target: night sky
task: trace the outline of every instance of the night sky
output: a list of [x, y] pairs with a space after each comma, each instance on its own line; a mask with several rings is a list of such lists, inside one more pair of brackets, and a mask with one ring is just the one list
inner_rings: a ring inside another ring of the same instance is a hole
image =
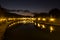
[[59, 8], [60, 10], [60, 1], [58, 0], [1, 0], [0, 2], [2, 6], [3, 7], [9, 9], [17, 9], [28, 10], [34, 12], [48, 12], [50, 9], [55, 8]]

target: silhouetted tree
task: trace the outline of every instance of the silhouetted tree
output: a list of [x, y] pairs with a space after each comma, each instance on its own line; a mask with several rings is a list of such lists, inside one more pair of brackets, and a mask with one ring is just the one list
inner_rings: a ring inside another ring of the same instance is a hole
[[43, 17], [47, 17], [48, 15], [48, 13], [40, 13], [40, 16]]
[[34, 13], [36, 17], [47, 17], [48, 15], [48, 13]]
[[5, 11], [4, 10], [1, 6], [0, 4], [0, 17], [4, 16]]
[[31, 13], [34, 14], [34, 17], [38, 17], [38, 13]]
[[7, 12], [7, 9], [3, 8], [0, 6], [0, 17], [20, 17], [20, 15], [15, 14]]
[[51, 9], [49, 12], [49, 15], [55, 17], [60, 17], [60, 9], [54, 8], [55, 9]]

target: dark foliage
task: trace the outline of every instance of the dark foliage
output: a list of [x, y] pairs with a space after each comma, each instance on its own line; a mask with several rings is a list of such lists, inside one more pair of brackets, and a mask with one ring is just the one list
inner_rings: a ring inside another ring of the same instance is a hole
[[51, 9], [49, 12], [49, 15], [52, 15], [54, 17], [60, 17], [60, 9], [54, 8], [55, 9]]

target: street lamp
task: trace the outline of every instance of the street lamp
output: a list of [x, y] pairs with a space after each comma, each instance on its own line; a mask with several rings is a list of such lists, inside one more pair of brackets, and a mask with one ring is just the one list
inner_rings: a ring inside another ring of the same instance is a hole
[[46, 18], [41, 19], [44, 21], [46, 21]]
[[50, 18], [51, 23], [52, 22], [56, 20], [54, 18]]
[[38, 18], [38, 20], [41, 20], [41, 18]]

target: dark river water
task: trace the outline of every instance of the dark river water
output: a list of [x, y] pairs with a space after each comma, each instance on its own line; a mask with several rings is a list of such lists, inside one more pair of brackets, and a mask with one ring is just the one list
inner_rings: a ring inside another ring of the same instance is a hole
[[36, 25], [32, 24], [33, 23], [24, 24], [20, 23], [20, 24], [13, 25], [12, 27], [7, 28], [5, 34], [4, 35], [4, 39], [2, 40], [60, 40], [60, 26], [52, 25], [41, 25], [43, 24], [39, 25], [40, 24]]

